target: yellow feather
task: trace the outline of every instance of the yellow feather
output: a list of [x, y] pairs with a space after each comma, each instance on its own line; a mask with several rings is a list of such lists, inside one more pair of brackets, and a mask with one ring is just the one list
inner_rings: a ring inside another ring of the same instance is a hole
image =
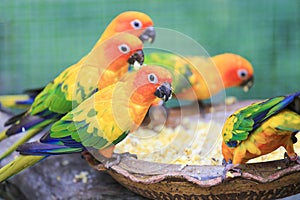
[[244, 145], [247, 150], [248, 151], [253, 154], [257, 155], [261, 155], [261, 152], [258, 148], [254, 142], [253, 144], [253, 141], [248, 140], [244, 142]]
[[253, 134], [252, 137], [254, 142], [257, 143], [262, 144], [266, 144], [267, 142], [265, 135], [261, 134]]

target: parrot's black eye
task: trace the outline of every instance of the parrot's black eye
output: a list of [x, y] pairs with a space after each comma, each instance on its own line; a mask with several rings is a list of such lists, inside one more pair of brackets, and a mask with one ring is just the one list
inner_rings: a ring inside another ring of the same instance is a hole
[[125, 54], [129, 52], [130, 51], [130, 47], [129, 46], [125, 44], [122, 44], [118, 46], [118, 48], [120, 51], [120, 52]]
[[237, 70], [239, 71], [237, 72], [239, 77], [242, 79], [246, 79], [248, 76], [248, 71], [243, 69], [239, 69], [241, 70]]
[[152, 73], [148, 75], [148, 79], [150, 83], [156, 84], [158, 81], [158, 79], [156, 75]]
[[132, 27], [135, 29], [141, 29], [142, 27], [142, 22], [140, 20], [136, 19], [137, 20], [133, 20], [131, 23]]

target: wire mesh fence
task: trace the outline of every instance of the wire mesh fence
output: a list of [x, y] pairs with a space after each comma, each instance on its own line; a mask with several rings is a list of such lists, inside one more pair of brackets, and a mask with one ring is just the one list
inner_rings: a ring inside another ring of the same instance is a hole
[[83, 1], [79, 0], [47, 1], [28, 0], [24, 1], [16, 0], [2, 0], [0, 7], [0, 94], [9, 94], [21, 92], [25, 89], [43, 86], [50, 81], [65, 68], [77, 61], [88, 52], [111, 19], [118, 14], [126, 10], [135, 10], [142, 11], [150, 15], [156, 26], [173, 29], [183, 33], [198, 41], [211, 55], [226, 52], [233, 52], [241, 55], [252, 61], [255, 71], [255, 85], [249, 93], [245, 93], [235, 88], [227, 90], [227, 95], [234, 95], [241, 99], [266, 98], [272, 96], [296, 91], [300, 89], [299, 85], [300, 67], [298, 63], [298, 58], [300, 54], [300, 2], [295, 0], [285, 1], [261, 1], [257, 0], [249, 1], [231, 1], [227, 0], [197, 1], [166, 0], [162, 1], [146, 1], [124, 0], [104, 1], [93, 0]]

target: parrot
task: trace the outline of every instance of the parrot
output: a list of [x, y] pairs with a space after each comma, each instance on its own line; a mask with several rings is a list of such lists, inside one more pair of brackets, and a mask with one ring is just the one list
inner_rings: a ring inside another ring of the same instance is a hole
[[[232, 87], [242, 87], [246, 92], [252, 87], [254, 80], [254, 71], [250, 62], [239, 55], [231, 53], [225, 53], [206, 58], [199, 56], [191, 56], [181, 57], [175, 54], [164, 52], [153, 52], [145, 55], [145, 63], [156, 64], [166, 68], [173, 72], [173, 83], [174, 93], [177, 99], [194, 101], [197, 100], [205, 100], [216, 94], [224, 89]], [[209, 74], [209, 68], [213, 68], [215, 64], [220, 75], [222, 82], [218, 83], [215, 79], [218, 77], [214, 74]]]
[[[181, 56], [167, 52], [155, 51], [145, 55], [145, 63], [154, 64], [159, 65], [169, 70], [173, 76], [173, 82], [172, 86], [174, 90], [174, 97], [169, 102], [165, 103], [158, 99], [150, 108], [146, 119], [144, 125], [151, 126], [149, 119], [154, 119], [158, 112], [166, 119], [169, 115], [169, 109], [173, 108], [184, 107], [191, 105], [197, 102], [199, 107], [200, 112], [205, 117], [205, 110], [206, 106], [202, 101], [210, 98], [227, 88], [236, 87], [242, 87], [246, 92], [252, 87], [254, 80], [254, 71], [251, 63], [245, 58], [239, 55], [231, 53], [225, 53], [216, 55], [212, 57], [194, 56]], [[161, 120], [154, 123], [155, 124], [165, 120]]]
[[[127, 11], [120, 14], [113, 19], [107, 27], [91, 51], [95, 53], [101, 50], [93, 51], [96, 48], [100, 49], [100, 44], [114, 35], [123, 32], [135, 35], [143, 42], [147, 41], [151, 43], [155, 38], [155, 31], [152, 19], [144, 13], [135, 11]], [[18, 101], [18, 105], [31, 105], [33, 100], [33, 104], [28, 110], [13, 117], [5, 123], [6, 126], [18, 123], [20, 124], [19, 118], [30, 115], [34, 115], [31, 112], [33, 106], [42, 105], [47, 96], [48, 101], [51, 97], [52, 108], [54, 103], [57, 99], [53, 97], [56, 96], [62, 98], [66, 97], [68, 100], [71, 98], [70, 87], [67, 92], [63, 87], [67, 87], [71, 82], [66, 81], [64, 77], [66, 74], [76, 74], [74, 71], [78, 71], [82, 64], [86, 63], [87, 57], [92, 58], [93, 55], [89, 55], [85, 56], [75, 64], [64, 70], [55, 80], [55, 84], [50, 83], [44, 88], [26, 90], [26, 93], [29, 94], [31, 100]], [[56, 119], [54, 119], [40, 122], [41, 127], [29, 130], [27, 135], [22, 138], [10, 147], [4, 154], [0, 155], [0, 161], [16, 149], [17, 146], [27, 141], [49, 124], [60, 118], [55, 115]], [[63, 114], [70, 111], [70, 102], [67, 107], [62, 100], [54, 104], [61, 106], [59, 113]], [[0, 141], [10, 136], [20, 132], [20, 130], [13, 130], [11, 127], [9, 132], [3, 131], [5, 132], [0, 133]], [[126, 71], [126, 67], [121, 70], [114, 66], [114, 70], [119, 77]], [[52, 90], [59, 85], [57, 92], [49, 97], [47, 93]], [[101, 81], [107, 85], [111, 82], [110, 77], [113, 73], [110, 76], [107, 72], [106, 81]], [[29, 128], [22, 127], [22, 132]], [[67, 80], [73, 81], [71, 75]], [[120, 48], [126, 48], [126, 46], [120, 46]], [[37, 101], [34, 101], [37, 95], [38, 97]], [[67, 110], [63, 111], [61, 109], [62, 107]], [[31, 123], [27, 117], [26, 119], [29, 123]], [[141, 60], [141, 56], [137, 55]], [[117, 66], [117, 62], [113, 65]], [[89, 96], [87, 94], [84, 98]], [[106, 85], [102, 85], [103, 88]], [[102, 75], [103, 78], [106, 77]], [[0, 101], [1, 103], [1, 96]]]
[[228, 117], [224, 124], [222, 131], [222, 153], [224, 158], [223, 163], [225, 166], [224, 175], [230, 170], [234, 170], [239, 164], [243, 164], [252, 159], [271, 152], [282, 146], [286, 149], [285, 157], [287, 161], [300, 164], [300, 160], [299, 158], [294, 150], [293, 144], [297, 142], [296, 134], [300, 131], [300, 91], [286, 96], [278, 96], [255, 103], [238, 110]]
[[14, 151], [18, 145], [25, 142], [47, 126], [52, 123], [58, 120], [65, 114], [70, 111], [84, 100], [95, 93], [98, 90], [100, 90], [118, 81], [128, 70], [128, 65], [138, 62], [139, 65], [143, 64], [144, 55], [142, 50], [143, 44], [141, 40], [133, 34], [127, 33], [119, 33], [100, 43], [89, 54], [85, 59], [85, 61], [81, 66], [75, 67], [71, 70], [67, 69], [63, 72], [55, 79], [47, 85], [43, 91], [36, 97], [30, 109], [9, 119], [4, 125], [12, 125], [0, 134], [0, 140], [15, 134], [27, 131], [24, 137], [23, 137], [9, 148], [5, 153], [0, 156], [0, 160], [4, 158]]
[[[152, 19], [146, 14], [141, 12], [135, 11], [125, 11], [116, 16], [110, 23], [105, 30], [101, 36], [95, 44], [93, 48], [97, 46], [102, 42], [117, 33], [123, 32], [127, 32], [135, 35], [140, 38], [144, 42], [148, 42], [152, 43], [155, 39], [155, 30], [153, 26], [154, 25]], [[45, 89], [42, 87], [35, 89], [28, 89], [23, 92], [26, 94], [18, 95], [0, 95], [0, 107], [5, 107], [21, 109], [26, 109], [30, 107], [33, 102], [35, 97], [41, 92]], [[75, 67], [81, 66], [81, 64], [85, 61], [86, 57], [85, 55], [84, 57], [70, 67], [69, 70], [71, 70]]]
[[[171, 85], [172, 79], [171, 75], [168, 70], [157, 66], [145, 66], [135, 71], [127, 72], [118, 82], [102, 89], [98, 91], [92, 96], [88, 98], [75, 108], [66, 114], [59, 120], [52, 125], [49, 131], [44, 134], [38, 141], [20, 145], [17, 150], [20, 154], [17, 158], [0, 169], [0, 183], [13, 175], [52, 155], [56, 155], [85, 152], [95, 152], [107, 159], [113, 158], [113, 151], [116, 145], [126, 137], [130, 133], [136, 130], [140, 125], [148, 109], [156, 98], [160, 98], [167, 102], [172, 96], [172, 89]], [[109, 160], [110, 166], [119, 162], [116, 158], [114, 161]]]

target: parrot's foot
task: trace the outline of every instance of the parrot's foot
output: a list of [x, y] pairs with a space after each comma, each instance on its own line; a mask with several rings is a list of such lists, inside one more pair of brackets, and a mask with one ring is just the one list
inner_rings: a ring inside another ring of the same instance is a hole
[[300, 164], [300, 157], [296, 154], [295, 156], [291, 157], [287, 154], [287, 152], [284, 153], [284, 158], [287, 165], [292, 164], [290, 163], [295, 163]]
[[240, 164], [232, 164], [232, 160], [229, 160], [227, 163], [224, 158], [221, 164], [225, 167], [224, 168], [222, 175], [222, 182], [228, 177], [234, 178], [232, 177], [234, 177], [232, 173], [233, 172], [238, 173], [242, 173], [242, 170], [236, 167], [240, 166], [238, 165]]
[[137, 159], [137, 155], [133, 154], [128, 153], [130, 152], [126, 152], [124, 153], [116, 154], [114, 153], [111, 158], [107, 158], [104, 163], [104, 167], [108, 169], [109, 168], [110, 168], [114, 165], [118, 165], [120, 162], [122, 157], [131, 157]]
[[118, 153], [113, 153], [110, 159], [100, 154], [96, 151], [92, 153], [88, 151], [85, 151], [81, 153], [82, 157], [83, 158], [93, 165], [95, 166], [96, 165], [99, 167], [97, 168], [105, 171], [109, 168], [110, 168], [114, 165], [118, 165], [120, 162], [122, 157], [131, 157], [137, 159], [137, 155], [128, 153], [128, 152], [117, 154]]
[[115, 165], [118, 165], [119, 164], [121, 160], [121, 156], [117, 154], [113, 154], [111, 158], [107, 158], [104, 162], [103, 165], [104, 163], [104, 167], [108, 169]]

